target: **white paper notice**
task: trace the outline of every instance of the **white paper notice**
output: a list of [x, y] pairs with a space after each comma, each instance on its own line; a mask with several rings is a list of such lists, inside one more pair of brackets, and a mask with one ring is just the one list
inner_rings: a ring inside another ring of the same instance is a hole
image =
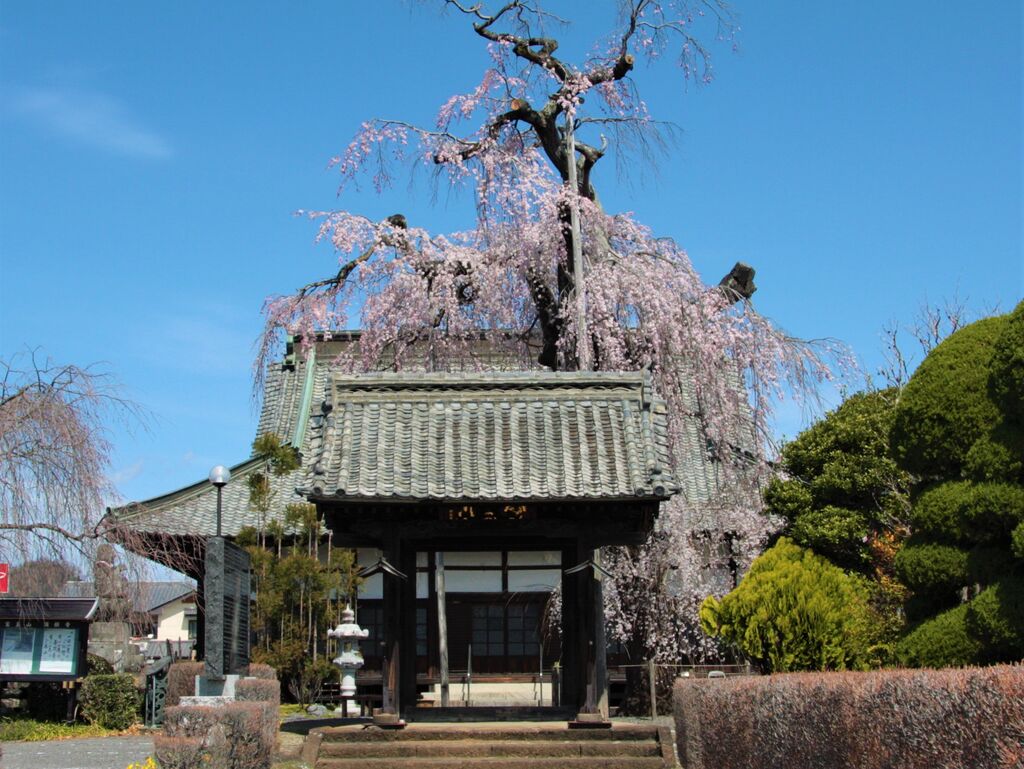
[[0, 648], [0, 673], [17, 674], [28, 674], [32, 673], [33, 649], [36, 629], [28, 628], [4, 628], [2, 644]]
[[73, 629], [44, 629], [43, 634], [42, 648], [39, 666], [39, 673], [73, 673], [75, 646], [77, 631]]

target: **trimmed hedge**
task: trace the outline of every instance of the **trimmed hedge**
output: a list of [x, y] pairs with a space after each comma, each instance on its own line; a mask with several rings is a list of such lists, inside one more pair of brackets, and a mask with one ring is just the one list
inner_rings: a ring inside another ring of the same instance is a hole
[[979, 438], [967, 453], [963, 470], [964, 478], [981, 482], [999, 482], [1018, 483], [1024, 480], [1024, 431], [1019, 427], [1009, 425], [1005, 419], [988, 434]]
[[969, 579], [968, 572], [969, 552], [956, 546], [926, 542], [920, 543], [911, 539], [895, 556], [894, 564], [897, 575], [901, 581], [913, 590], [951, 592], [967, 584]]
[[979, 769], [1011, 769], [1024, 763], [1024, 668], [1016, 666], [946, 670], [897, 670], [857, 673], [804, 673], [721, 679], [678, 679], [673, 696], [680, 763], [688, 769], [832, 769], [843, 766], [861, 769]]
[[968, 604], [961, 604], [921, 623], [897, 644], [896, 654], [901, 663], [908, 666], [938, 668], [973, 664], [980, 660], [984, 649], [983, 644], [970, 633], [967, 623]]
[[921, 494], [913, 507], [911, 518], [914, 530], [945, 542], [983, 542], [1002, 539], [1024, 518], [1024, 487], [1015, 484], [995, 483], [975, 483], [968, 481], [952, 481], [934, 486]]
[[1007, 325], [1007, 316], [999, 316], [978, 321], [962, 328], [935, 347], [920, 365], [904, 389], [896, 406], [890, 438], [893, 455], [904, 470], [922, 478], [958, 477], [968, 451], [979, 438], [990, 430], [1000, 419], [999, 410], [988, 395], [989, 366], [997, 340]]
[[270, 665], [258, 663], [250, 663], [248, 675], [250, 677], [263, 679], [278, 680], [276, 669]]
[[172, 663], [168, 671], [167, 686], [167, 692], [165, 702], [166, 706], [177, 706], [182, 696], [192, 696], [196, 694], [195, 685], [196, 676], [203, 674], [205, 670], [205, 662], [182, 661]]
[[193, 769], [204, 766], [204, 742], [203, 738], [171, 736], [159, 734], [154, 736], [154, 752], [159, 764], [160, 769]]
[[[165, 738], [155, 744], [157, 761], [162, 766], [180, 766], [186, 753], [192, 756], [192, 766], [207, 766], [218, 769], [269, 769], [276, 742], [278, 723], [278, 707], [270, 702], [236, 702], [219, 707], [175, 706], [166, 708], [164, 726]], [[201, 741], [197, 747], [195, 740]]]
[[994, 659], [1024, 658], [1024, 577], [1006, 577], [984, 590], [967, 605], [966, 622], [969, 631], [984, 643], [987, 653]]
[[83, 681], [79, 697], [82, 715], [89, 722], [111, 730], [124, 730], [135, 724], [139, 719], [142, 698], [132, 675], [125, 673], [87, 676]]
[[241, 679], [236, 683], [235, 692], [237, 701], [271, 702], [275, 707], [280, 706], [280, 683], [277, 679], [257, 678], [252, 677]]

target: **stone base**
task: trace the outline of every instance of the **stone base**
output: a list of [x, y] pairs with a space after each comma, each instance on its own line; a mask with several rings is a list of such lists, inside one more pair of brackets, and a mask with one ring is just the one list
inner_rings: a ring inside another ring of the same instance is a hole
[[200, 675], [196, 676], [196, 695], [200, 697], [221, 697], [234, 700], [235, 696], [235, 686], [237, 681], [242, 677], [236, 674], [227, 675], [222, 679], [216, 679], [210, 678], [205, 675]]
[[220, 696], [181, 696], [179, 700], [179, 705], [188, 706], [211, 707], [222, 707], [235, 702], [234, 697]]
[[405, 728], [406, 722], [399, 717], [396, 713], [386, 713], [375, 711], [373, 717], [373, 725], [379, 728], [395, 730]]
[[568, 723], [569, 729], [610, 729], [612, 725], [610, 721], [604, 718], [602, 714], [581, 712], [577, 714], [576, 718]]

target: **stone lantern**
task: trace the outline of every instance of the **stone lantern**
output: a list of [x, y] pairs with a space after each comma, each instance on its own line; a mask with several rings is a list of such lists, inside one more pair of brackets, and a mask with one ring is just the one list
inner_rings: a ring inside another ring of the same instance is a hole
[[341, 697], [348, 698], [354, 696], [356, 692], [356, 684], [355, 679], [356, 673], [364, 664], [363, 656], [358, 646], [358, 642], [367, 638], [370, 630], [361, 628], [355, 621], [355, 613], [347, 604], [341, 615], [342, 622], [332, 630], [328, 630], [327, 637], [339, 639], [341, 648], [339, 656], [333, 660], [333, 664], [339, 667], [341, 671]]

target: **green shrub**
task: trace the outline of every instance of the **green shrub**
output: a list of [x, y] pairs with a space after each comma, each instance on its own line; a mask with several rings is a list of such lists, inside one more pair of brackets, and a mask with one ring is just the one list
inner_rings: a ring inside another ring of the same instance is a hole
[[1024, 431], [1018, 425], [1011, 425], [1004, 420], [988, 434], [979, 438], [967, 453], [963, 473], [964, 477], [978, 482], [1001, 482], [1018, 483], [1024, 480]]
[[709, 596], [700, 609], [701, 624], [705, 632], [735, 646], [745, 655], [766, 669], [775, 672], [798, 670], [840, 670], [867, 666], [870, 616], [865, 593], [859, 584], [835, 565], [782, 537], [776, 545], [756, 559], [738, 587], [719, 601]]
[[896, 650], [897, 656], [903, 664], [912, 667], [927, 667], [938, 668], [968, 665], [980, 660], [984, 646], [969, 631], [967, 625], [967, 604], [962, 604], [923, 622], [899, 642]]
[[88, 671], [88, 675], [109, 675], [115, 672], [113, 667], [109, 661], [102, 657], [92, 653], [87, 653]]
[[104, 675], [90, 675], [84, 679], [79, 697], [82, 715], [91, 723], [97, 724], [105, 728], [120, 730], [126, 729], [138, 721], [141, 703], [140, 691], [136, 688], [134, 677], [128, 673]]
[[951, 543], [960, 542], [966, 539], [966, 533], [961, 508], [969, 492], [970, 483], [965, 481], [955, 481], [934, 485], [926, 490], [916, 499], [911, 512], [911, 524], [915, 533], [924, 534], [937, 540]]
[[895, 569], [900, 580], [914, 591], [941, 592], [953, 592], [968, 583], [968, 570], [969, 552], [956, 546], [928, 542], [920, 543], [911, 538], [895, 557]]
[[842, 566], [853, 568], [863, 568], [870, 558], [865, 545], [870, 531], [866, 516], [858, 511], [832, 506], [827, 506], [822, 508], [811, 510], [797, 517], [790, 529], [789, 535], [797, 544], [808, 548]]
[[991, 371], [988, 384], [990, 396], [1003, 410], [1010, 419], [1020, 425], [1024, 425], [1024, 302], [1020, 302], [1008, 316], [1006, 326], [995, 343], [990, 367]]
[[808, 484], [803, 481], [795, 479], [783, 480], [779, 478], [773, 478], [766, 488], [765, 495], [766, 513], [779, 516], [789, 521], [793, 520], [812, 509], [813, 501]]
[[997, 582], [984, 590], [967, 605], [966, 622], [968, 630], [985, 645], [987, 656], [992, 659], [1021, 659], [1024, 655], [1024, 578], [1010, 576]]
[[989, 585], [1001, 579], [1014, 570], [1015, 566], [1012, 555], [1006, 548], [992, 545], [979, 545], [969, 550], [967, 566], [968, 584], [973, 585]]
[[1015, 484], [997, 483], [975, 483], [968, 481], [949, 481], [932, 487], [920, 495], [912, 509], [911, 521], [915, 531], [924, 533], [940, 541], [978, 543], [1003, 539], [1024, 517], [1024, 487]]
[[1007, 325], [1007, 317], [999, 316], [978, 321], [960, 329], [932, 350], [911, 378], [900, 397], [896, 407], [890, 438], [893, 455], [903, 469], [922, 478], [947, 478], [959, 476], [969, 449], [999, 421], [1000, 413], [988, 394], [989, 365], [997, 339]]
[[1024, 522], [1016, 526], [1011, 535], [1012, 552], [1017, 558], [1024, 559]]

